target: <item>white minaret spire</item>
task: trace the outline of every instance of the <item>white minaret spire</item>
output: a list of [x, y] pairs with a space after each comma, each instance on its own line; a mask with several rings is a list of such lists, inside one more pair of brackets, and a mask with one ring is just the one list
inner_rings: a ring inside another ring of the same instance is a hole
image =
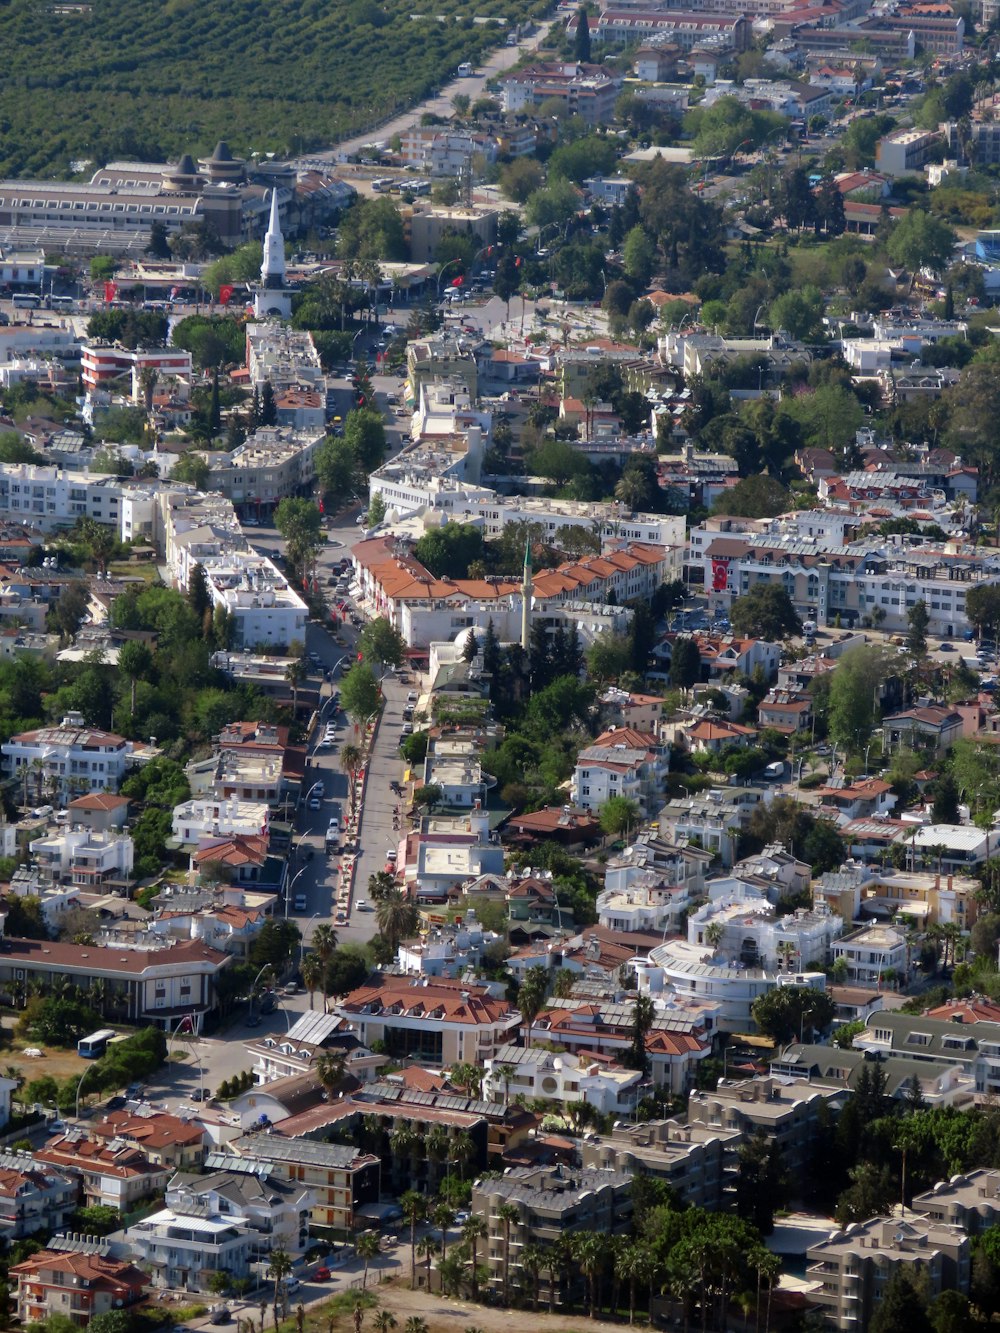
[[283, 234], [281, 230], [278, 203], [278, 188], [272, 188], [269, 224], [263, 247], [263, 257], [261, 269], [261, 282], [265, 289], [284, 289], [286, 276]]
[[526, 544], [523, 570], [522, 589], [521, 647], [526, 654], [530, 648], [531, 600], [533, 587], [532, 574], [531, 543], [528, 538]]

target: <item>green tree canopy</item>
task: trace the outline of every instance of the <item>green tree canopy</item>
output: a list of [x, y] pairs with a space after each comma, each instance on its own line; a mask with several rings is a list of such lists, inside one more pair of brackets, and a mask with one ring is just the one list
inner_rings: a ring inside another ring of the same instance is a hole
[[783, 587], [775, 583], [758, 583], [734, 602], [731, 611], [731, 622], [736, 632], [747, 637], [762, 638], [773, 642], [802, 632], [802, 624], [788, 594]]

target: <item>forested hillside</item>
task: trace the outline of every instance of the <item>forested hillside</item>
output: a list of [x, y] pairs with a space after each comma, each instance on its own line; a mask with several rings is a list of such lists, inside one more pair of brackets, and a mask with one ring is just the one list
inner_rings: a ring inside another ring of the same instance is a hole
[[[235, 152], [301, 152], [317, 148], [427, 94], [465, 60], [473, 60], [504, 37], [495, 25], [473, 24], [473, 17], [498, 13], [475, 0], [437, 0], [424, 17], [411, 17], [416, 7], [401, 0], [301, 0], [297, 2], [253, 0], [93, 0], [66, 14], [69, 5], [12, 0], [0, 7], [0, 45], [5, 57], [0, 89], [0, 175], [68, 176], [73, 159], [109, 160], [120, 157], [156, 160], [211, 150], [218, 138], [227, 138]], [[515, 0], [500, 12], [511, 22], [540, 7], [537, 0]]]

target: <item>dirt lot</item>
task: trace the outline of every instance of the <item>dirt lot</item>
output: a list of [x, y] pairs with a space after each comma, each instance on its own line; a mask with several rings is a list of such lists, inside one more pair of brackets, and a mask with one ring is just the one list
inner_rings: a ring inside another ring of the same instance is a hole
[[375, 1290], [380, 1307], [390, 1311], [395, 1315], [401, 1328], [409, 1317], [415, 1315], [427, 1320], [431, 1333], [464, 1333], [465, 1328], [474, 1328], [486, 1333], [584, 1333], [584, 1329], [601, 1333], [621, 1333], [623, 1325], [588, 1319], [584, 1314], [569, 1317], [525, 1310], [496, 1309], [453, 1299], [444, 1299], [421, 1290], [410, 1291], [407, 1280], [380, 1285]]

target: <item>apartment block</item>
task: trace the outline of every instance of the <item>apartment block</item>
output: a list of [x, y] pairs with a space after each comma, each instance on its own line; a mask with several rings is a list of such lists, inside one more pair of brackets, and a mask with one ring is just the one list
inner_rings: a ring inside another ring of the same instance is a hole
[[[561, 1167], [513, 1168], [500, 1177], [475, 1183], [470, 1208], [473, 1215], [484, 1219], [489, 1229], [482, 1260], [489, 1269], [488, 1287], [495, 1292], [501, 1291], [508, 1230], [510, 1279], [530, 1292], [532, 1284], [522, 1266], [522, 1256], [526, 1245], [548, 1246], [580, 1231], [594, 1231], [609, 1237], [627, 1232], [632, 1219], [631, 1172], [588, 1168], [573, 1170]], [[552, 1303], [561, 1306], [579, 1279], [579, 1274], [572, 1278], [561, 1277], [559, 1289], [551, 1294]], [[517, 1209], [517, 1220], [509, 1223], [501, 1219], [498, 1210], [508, 1203]], [[542, 1269], [540, 1293], [544, 1301], [550, 1299], [549, 1284], [553, 1275]]]
[[310, 1212], [314, 1199], [312, 1191], [304, 1186], [281, 1179], [274, 1165], [233, 1157], [228, 1159], [226, 1168], [205, 1174], [179, 1172], [168, 1182], [165, 1203], [181, 1213], [202, 1210], [224, 1218], [250, 1232], [250, 1261], [266, 1259], [272, 1250], [279, 1249], [296, 1256], [307, 1246]]
[[737, 1169], [736, 1151], [745, 1140], [742, 1130], [708, 1126], [695, 1122], [687, 1123], [677, 1120], [658, 1120], [635, 1125], [621, 1124], [609, 1134], [589, 1137], [581, 1143], [583, 1167], [618, 1171], [652, 1177], [669, 1185], [686, 1205], [717, 1212], [723, 1208]]
[[821, 1106], [827, 1105], [838, 1110], [847, 1090], [824, 1086], [815, 1086], [804, 1079], [786, 1079], [770, 1075], [737, 1082], [724, 1082], [716, 1090], [692, 1092], [688, 1109], [688, 1124], [743, 1133], [749, 1137], [760, 1130], [780, 1148], [784, 1167], [791, 1174], [807, 1170]]
[[71, 884], [100, 893], [107, 891], [120, 891], [126, 889], [133, 877], [134, 846], [132, 838], [127, 834], [94, 832], [88, 829], [69, 828], [57, 834], [32, 841], [29, 845], [32, 856], [42, 874], [54, 884]]
[[1000, 1171], [984, 1168], [964, 1174], [955, 1175], [948, 1181], [938, 1182], [931, 1190], [914, 1197], [911, 1206], [912, 1211], [932, 1222], [942, 1223], [958, 1228], [970, 1236], [975, 1236], [995, 1225], [1000, 1218]]
[[807, 1277], [818, 1285], [811, 1292], [811, 1299], [820, 1305], [827, 1326], [852, 1333], [864, 1331], [899, 1264], [926, 1277], [929, 1299], [947, 1289], [968, 1293], [971, 1267], [969, 1238], [959, 1228], [917, 1216], [902, 1219], [878, 1218], [849, 1226], [808, 1249]]
[[40, 793], [64, 805], [74, 794], [117, 788], [129, 766], [136, 762], [136, 745], [120, 736], [87, 726], [81, 713], [67, 713], [58, 726], [48, 726], [14, 735], [0, 747], [5, 773], [29, 790], [38, 782]]
[[69, 1175], [36, 1161], [30, 1153], [5, 1150], [0, 1152], [0, 1235], [9, 1242], [41, 1232], [51, 1233], [58, 1232], [76, 1209], [78, 1196], [77, 1182]]
[[363, 1205], [378, 1202], [380, 1190], [380, 1163], [378, 1158], [348, 1145], [319, 1142], [302, 1138], [290, 1139], [258, 1132], [245, 1135], [228, 1146], [227, 1153], [209, 1153], [205, 1165], [208, 1171], [226, 1169], [230, 1152], [243, 1159], [268, 1165], [278, 1179], [301, 1186], [311, 1191], [313, 1198], [310, 1214], [310, 1235], [347, 1240], [361, 1221], [358, 1211]]

